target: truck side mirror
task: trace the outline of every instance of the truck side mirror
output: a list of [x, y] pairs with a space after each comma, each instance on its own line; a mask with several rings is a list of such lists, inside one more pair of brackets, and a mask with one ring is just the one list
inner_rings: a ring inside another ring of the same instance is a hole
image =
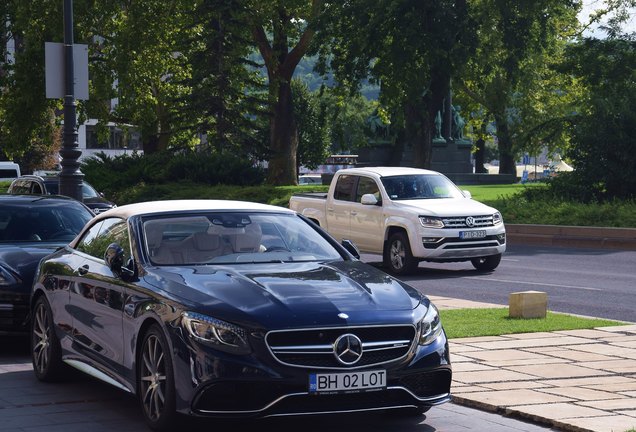
[[466, 198], [472, 198], [472, 193], [467, 190], [462, 190], [462, 192]]
[[378, 201], [374, 194], [363, 194], [361, 198], [361, 204], [366, 205], [377, 205]]

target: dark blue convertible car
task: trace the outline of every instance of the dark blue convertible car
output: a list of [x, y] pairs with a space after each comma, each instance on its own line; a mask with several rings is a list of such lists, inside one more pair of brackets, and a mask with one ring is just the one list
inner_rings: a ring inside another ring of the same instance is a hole
[[357, 259], [355, 247], [346, 241], [340, 244], [314, 224], [288, 209], [245, 202], [196, 200], [153, 202], [122, 206], [96, 216], [70, 244], [42, 260], [32, 294], [32, 352], [35, 375], [43, 381], [61, 378], [68, 364], [138, 396], [147, 424], [154, 429], [168, 429], [179, 413], [200, 416], [233, 417], [258, 417], [381, 410], [419, 413], [450, 399], [451, 370], [447, 341], [436, 307], [420, 292]]

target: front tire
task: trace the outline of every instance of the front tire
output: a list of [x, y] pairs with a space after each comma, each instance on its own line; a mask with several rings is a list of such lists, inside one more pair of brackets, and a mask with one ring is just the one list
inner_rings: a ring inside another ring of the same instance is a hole
[[62, 358], [60, 342], [55, 331], [51, 309], [47, 300], [44, 296], [40, 296], [37, 300], [34, 307], [31, 323], [31, 349], [33, 369], [38, 380], [46, 382], [54, 382], [63, 379], [67, 371], [66, 365], [62, 362]]
[[471, 262], [475, 268], [479, 271], [493, 271], [499, 264], [501, 260], [501, 254], [496, 254], [498, 255], [494, 255], [483, 257], [475, 258], [471, 259]]
[[166, 339], [159, 325], [153, 324], [145, 334], [138, 359], [138, 381], [139, 397], [144, 417], [148, 426], [152, 429], [158, 431], [168, 430], [174, 425], [177, 415], [175, 409], [175, 391], [173, 365], [170, 350]]
[[392, 274], [399, 275], [406, 275], [411, 273], [417, 268], [419, 261], [414, 258], [412, 254], [410, 245], [407, 234], [401, 230], [392, 234], [389, 239], [384, 252], [384, 264]]

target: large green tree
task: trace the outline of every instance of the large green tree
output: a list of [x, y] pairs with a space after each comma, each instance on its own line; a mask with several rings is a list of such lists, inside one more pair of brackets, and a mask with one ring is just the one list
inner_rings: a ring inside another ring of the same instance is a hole
[[414, 151], [414, 165], [421, 167], [430, 167], [432, 156], [432, 139], [434, 135], [434, 119], [444, 100], [448, 96], [452, 77], [470, 52], [473, 29], [469, 19], [466, 1], [437, 0], [424, 2], [417, 0], [354, 0], [346, 2], [335, 2], [329, 5], [321, 24], [325, 29], [325, 43], [322, 47], [323, 58], [329, 63], [340, 84], [356, 88], [370, 75], [371, 80], [381, 86], [380, 101], [393, 112], [392, 125], [394, 131], [403, 127], [404, 133], [398, 134]]
[[[86, 13], [80, 15], [78, 22], [78, 35], [90, 44], [92, 92], [86, 113], [87, 117], [98, 118], [103, 126], [109, 121], [136, 126], [141, 132], [144, 152], [153, 153], [174, 146], [191, 144], [196, 119], [192, 110], [188, 110], [187, 99], [191, 91], [188, 80], [192, 74], [191, 65], [183, 49], [182, 41], [191, 40], [195, 27], [188, 25], [190, 16], [187, 12], [195, 9], [195, 0], [178, 0], [167, 2], [160, 0], [151, 0], [99, 2], [95, 0], [85, 0]], [[111, 108], [111, 99], [117, 100]]]
[[308, 51], [315, 34], [315, 22], [322, 13], [323, 0], [275, 0], [254, 0], [252, 12], [252, 35], [264, 61], [268, 79], [270, 116], [269, 127], [270, 135], [269, 140], [268, 183], [278, 185], [297, 184], [297, 175], [298, 127], [295, 121], [291, 83], [294, 72], [299, 62]]
[[587, 200], [602, 200], [616, 198], [636, 198], [636, 109], [633, 104], [636, 99], [636, 41], [621, 38], [604, 40], [588, 39], [569, 48], [565, 70], [569, 73], [581, 79], [586, 90], [580, 102], [580, 110], [572, 122], [573, 136], [573, 143], [568, 154], [576, 170], [568, 178], [573, 186], [578, 186], [578, 197]]
[[298, 130], [298, 150], [297, 161], [298, 167], [297, 174], [301, 165], [313, 169], [323, 163], [329, 155], [329, 150], [330, 144], [329, 139], [330, 135], [325, 106], [321, 102], [318, 92], [311, 92], [306, 84], [298, 79], [292, 79], [292, 88], [294, 115]]
[[[59, 124], [54, 115], [55, 109], [60, 107], [60, 101], [45, 99], [44, 58], [44, 42], [51, 41], [62, 42], [62, 3], [50, 0], [4, 1], [0, 8], [1, 35], [0, 40], [1, 49], [0, 68], [0, 154], [19, 162], [24, 172], [29, 172], [37, 168], [50, 168], [55, 162], [52, 155], [59, 149]], [[14, 50], [11, 54], [11, 61], [5, 63], [7, 43], [11, 39]]]
[[[549, 74], [547, 67], [559, 53], [565, 41], [575, 33], [578, 23], [576, 15], [580, 6], [578, 1], [542, 0], [523, 2], [512, 0], [476, 0], [470, 3], [470, 12], [476, 24], [475, 32], [478, 37], [478, 48], [470, 58], [462, 72], [462, 90], [485, 109], [486, 113], [495, 121], [499, 152], [499, 173], [516, 175], [516, 158], [520, 148], [522, 127], [530, 128], [522, 115], [535, 109], [535, 114], [541, 111], [541, 100], [533, 99], [539, 89], [543, 96], [557, 96], [557, 91], [566, 92], [566, 88], [550, 87], [541, 88]], [[536, 118], [536, 124], [546, 121], [550, 114], [544, 111], [544, 119]], [[529, 106], [534, 101], [539, 105]], [[535, 132], [545, 129], [537, 128]]]
[[245, 157], [252, 157], [256, 154], [266, 154], [267, 142], [263, 143], [259, 138], [259, 131], [262, 126], [257, 120], [266, 115], [265, 84], [257, 63], [251, 59], [254, 48], [250, 26], [250, 9], [245, 2], [238, 0], [199, 0], [191, 15], [192, 24], [195, 29], [190, 39], [184, 40], [184, 49], [188, 54], [192, 68], [190, 105], [192, 109], [199, 114], [198, 132], [206, 135], [210, 146], [219, 152], [237, 152]]

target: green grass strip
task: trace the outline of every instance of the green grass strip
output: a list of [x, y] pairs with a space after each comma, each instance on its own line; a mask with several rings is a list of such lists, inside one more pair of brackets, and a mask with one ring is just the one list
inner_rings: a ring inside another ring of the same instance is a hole
[[488, 308], [482, 309], [477, 308], [473, 309], [453, 309], [440, 311], [442, 322], [448, 338], [458, 338], [488, 336], [497, 336], [507, 334], [558, 331], [564, 330], [591, 329], [597, 327], [624, 325], [624, 322], [593, 318], [588, 318], [553, 312], [548, 312], [546, 318], [531, 319], [509, 318], [508, 313], [508, 308]]

